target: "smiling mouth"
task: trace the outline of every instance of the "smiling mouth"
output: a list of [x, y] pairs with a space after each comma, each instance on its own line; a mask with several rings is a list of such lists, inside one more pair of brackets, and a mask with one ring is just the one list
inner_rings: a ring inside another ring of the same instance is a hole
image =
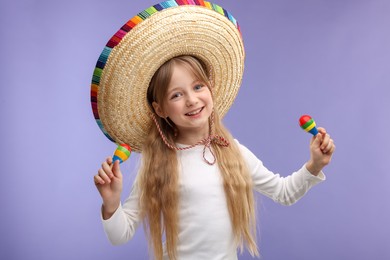
[[198, 114], [205, 108], [203, 107], [201, 108], [196, 110], [185, 114], [187, 116], [193, 116]]

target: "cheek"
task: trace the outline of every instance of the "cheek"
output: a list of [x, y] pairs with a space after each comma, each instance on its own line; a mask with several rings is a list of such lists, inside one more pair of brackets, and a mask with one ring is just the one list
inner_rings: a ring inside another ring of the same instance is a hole
[[213, 107], [213, 100], [210, 94], [209, 94], [205, 96], [205, 100], [207, 103], [212, 105]]
[[210, 90], [207, 91], [203, 93], [205, 94], [203, 96], [205, 100], [207, 100], [208, 103], [213, 103], [212, 95], [211, 94]]
[[181, 107], [180, 102], [177, 102], [173, 103], [168, 106], [167, 107], [167, 112], [171, 117], [176, 115], [181, 111]]

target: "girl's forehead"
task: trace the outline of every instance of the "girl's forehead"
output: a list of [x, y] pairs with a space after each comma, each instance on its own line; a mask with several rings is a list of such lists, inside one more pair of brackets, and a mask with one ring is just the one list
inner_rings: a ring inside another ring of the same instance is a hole
[[195, 81], [199, 80], [192, 69], [188, 66], [178, 64], [178, 65], [175, 64], [172, 75], [170, 83], [170, 85], [174, 84], [187, 83], [191, 83], [194, 81]]
[[173, 66], [173, 75], [175, 74], [179, 75], [183, 74], [185, 75], [189, 75], [193, 77], [195, 76], [194, 70], [189, 64], [183, 63], [175, 63]]

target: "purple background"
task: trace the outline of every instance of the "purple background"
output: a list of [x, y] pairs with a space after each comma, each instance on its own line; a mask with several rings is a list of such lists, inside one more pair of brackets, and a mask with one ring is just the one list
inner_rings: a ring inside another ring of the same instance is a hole
[[[261, 158], [267, 167], [285, 176], [302, 165], [309, 158], [308, 146], [310, 135], [299, 129], [297, 121], [301, 114], [310, 113], [318, 124], [325, 127], [336, 141], [337, 149], [332, 162], [325, 170], [328, 179], [292, 207], [280, 206], [264, 196], [259, 199], [260, 248], [264, 260], [390, 259], [390, 203], [389, 150], [390, 72], [390, 2], [386, 0], [338, 0], [215, 1], [234, 14], [241, 26], [247, 53], [246, 66], [242, 87], [235, 103], [224, 120], [235, 136]], [[110, 245], [104, 234], [99, 217], [100, 198], [91, 180], [103, 159], [114, 151], [115, 147], [100, 131], [93, 118], [89, 101], [90, 82], [96, 61], [108, 39], [132, 16], [157, 2], [148, 0], [126, 1], [91, 0], [45, 1], [0, 1], [1, 57], [0, 119], [1, 124], [0, 233], [0, 259], [147, 259], [147, 247], [141, 227], [132, 241], [123, 246], [115, 247]], [[123, 166], [125, 185], [123, 197], [127, 196], [136, 171], [138, 155], [134, 154]], [[245, 253], [239, 259], [252, 259]]]

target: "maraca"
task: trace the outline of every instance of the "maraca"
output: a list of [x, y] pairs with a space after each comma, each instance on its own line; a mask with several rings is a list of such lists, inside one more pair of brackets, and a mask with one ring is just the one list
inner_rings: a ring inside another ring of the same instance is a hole
[[311, 116], [308, 115], [304, 115], [300, 117], [299, 121], [301, 128], [305, 130], [305, 131], [310, 133], [314, 135], [314, 136], [318, 134], [318, 129], [317, 131], [316, 125], [314, 121], [311, 117]]
[[131, 149], [129, 145], [125, 144], [119, 144], [117, 148], [114, 153], [113, 158], [113, 164], [117, 159], [121, 163], [125, 161], [129, 158], [131, 153]]

